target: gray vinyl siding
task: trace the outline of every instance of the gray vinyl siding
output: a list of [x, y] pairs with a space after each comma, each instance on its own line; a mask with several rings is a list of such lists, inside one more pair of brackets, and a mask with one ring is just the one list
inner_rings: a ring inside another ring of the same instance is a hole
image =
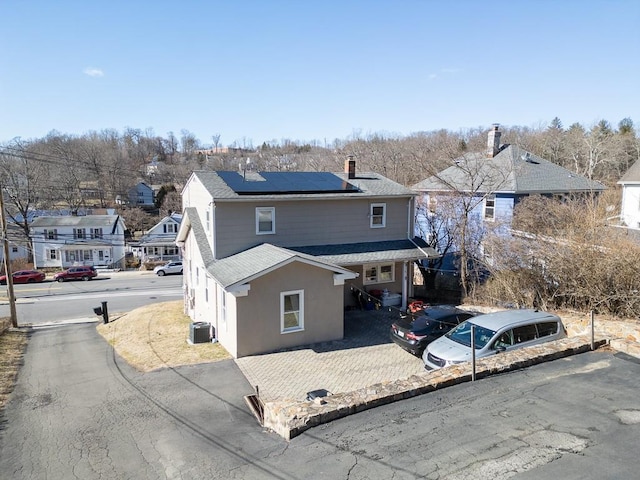
[[[255, 202], [217, 202], [215, 207], [216, 237], [215, 254], [216, 258], [223, 258], [262, 243], [269, 243], [284, 247], [382, 241], [408, 238], [407, 221], [413, 221], [409, 214], [409, 198], [369, 199], [355, 199], [351, 198], [346, 200], [294, 201], [279, 202], [273, 201]], [[257, 207], [275, 207], [275, 234], [256, 235], [255, 212]], [[386, 203], [386, 226], [382, 228], [370, 228], [369, 206], [373, 203]]]

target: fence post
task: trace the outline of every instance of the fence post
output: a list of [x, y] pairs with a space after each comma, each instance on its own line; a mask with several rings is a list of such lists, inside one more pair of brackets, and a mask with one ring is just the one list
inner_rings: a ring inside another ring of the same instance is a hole
[[590, 319], [591, 339], [591, 351], [595, 350], [595, 334], [594, 329], [595, 331], [594, 324], [594, 312], [595, 311], [591, 310], [590, 315]]
[[472, 381], [476, 381], [476, 365], [475, 344], [475, 325], [471, 324], [471, 352], [472, 360], [471, 358], [472, 364]]

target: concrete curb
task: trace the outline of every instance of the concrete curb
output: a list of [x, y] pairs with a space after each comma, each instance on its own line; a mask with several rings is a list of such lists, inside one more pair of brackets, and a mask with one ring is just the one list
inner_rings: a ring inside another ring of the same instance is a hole
[[[313, 401], [296, 402], [286, 401], [268, 402], [264, 404], [264, 421], [263, 426], [289, 440], [310, 428], [368, 409], [431, 392], [435, 390], [470, 381], [472, 376], [472, 366], [467, 363], [424, 373], [404, 379], [377, 384], [351, 392], [332, 395]], [[495, 356], [478, 360], [476, 367], [476, 378], [483, 378], [495, 374], [519, 369], [591, 350], [591, 338], [583, 335], [532, 347], [525, 348]], [[606, 339], [598, 338], [595, 343], [596, 348], [608, 343]]]

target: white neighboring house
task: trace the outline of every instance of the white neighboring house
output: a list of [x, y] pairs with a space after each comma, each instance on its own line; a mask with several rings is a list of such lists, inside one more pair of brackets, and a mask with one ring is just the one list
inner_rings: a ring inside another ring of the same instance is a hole
[[176, 246], [176, 238], [182, 219], [182, 214], [173, 213], [163, 218], [153, 227], [145, 233], [138, 242], [131, 243], [130, 246], [132, 253], [143, 261], [150, 260], [179, 260], [182, 258], [180, 249]]
[[626, 226], [633, 229], [640, 229], [640, 161], [636, 161], [617, 183], [622, 186], [621, 218], [621, 222]]
[[65, 268], [76, 265], [82, 265], [103, 266], [113, 268], [125, 268], [125, 248], [124, 233], [126, 228], [123, 219], [118, 215], [88, 215], [86, 216], [62, 216], [40, 217], [35, 218], [31, 225], [31, 238], [34, 257], [34, 268], [53, 267]]

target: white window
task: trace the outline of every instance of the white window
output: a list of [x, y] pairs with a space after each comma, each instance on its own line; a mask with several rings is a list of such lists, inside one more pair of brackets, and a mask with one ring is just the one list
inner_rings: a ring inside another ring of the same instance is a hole
[[280, 296], [281, 318], [281, 333], [286, 333], [304, 330], [304, 290], [299, 290], [297, 291], [281, 292]]
[[227, 330], [227, 315], [226, 294], [225, 290], [218, 286], [220, 294], [220, 299], [219, 303], [220, 307], [220, 320], [222, 328], [225, 333]]
[[98, 257], [99, 261], [103, 261], [104, 259], [104, 251], [102, 250], [98, 250]]
[[103, 229], [101, 228], [92, 228], [91, 231], [91, 238], [103, 238]]
[[386, 224], [386, 203], [374, 203], [370, 205], [370, 228], [384, 228]]
[[164, 224], [163, 229], [164, 229], [164, 233], [177, 233], [177, 224], [173, 223], [168, 223], [170, 224]]
[[57, 252], [56, 250], [50, 249], [52, 250], [47, 250], [47, 257], [51, 260], [57, 260], [58, 257]]
[[91, 261], [92, 259], [92, 251], [90, 250], [84, 250], [83, 253], [83, 260], [86, 261]]
[[83, 228], [73, 229], [74, 235], [74, 239], [86, 239], [86, 230]]
[[206, 218], [205, 216], [206, 224], [206, 233], [209, 234], [210, 232], [210, 213], [208, 209], [205, 213], [206, 213]]
[[495, 195], [487, 195], [484, 200], [484, 219], [492, 221], [495, 219]]
[[51, 240], [57, 240], [58, 236], [57, 235], [57, 229], [48, 229], [50, 230], [45, 229], [44, 231], [44, 235], [46, 239]]
[[275, 207], [256, 207], [256, 235], [267, 234], [275, 234]]
[[372, 264], [364, 266], [364, 272], [363, 285], [372, 284], [393, 282], [395, 278], [394, 274], [395, 270], [393, 262], [388, 264]]

